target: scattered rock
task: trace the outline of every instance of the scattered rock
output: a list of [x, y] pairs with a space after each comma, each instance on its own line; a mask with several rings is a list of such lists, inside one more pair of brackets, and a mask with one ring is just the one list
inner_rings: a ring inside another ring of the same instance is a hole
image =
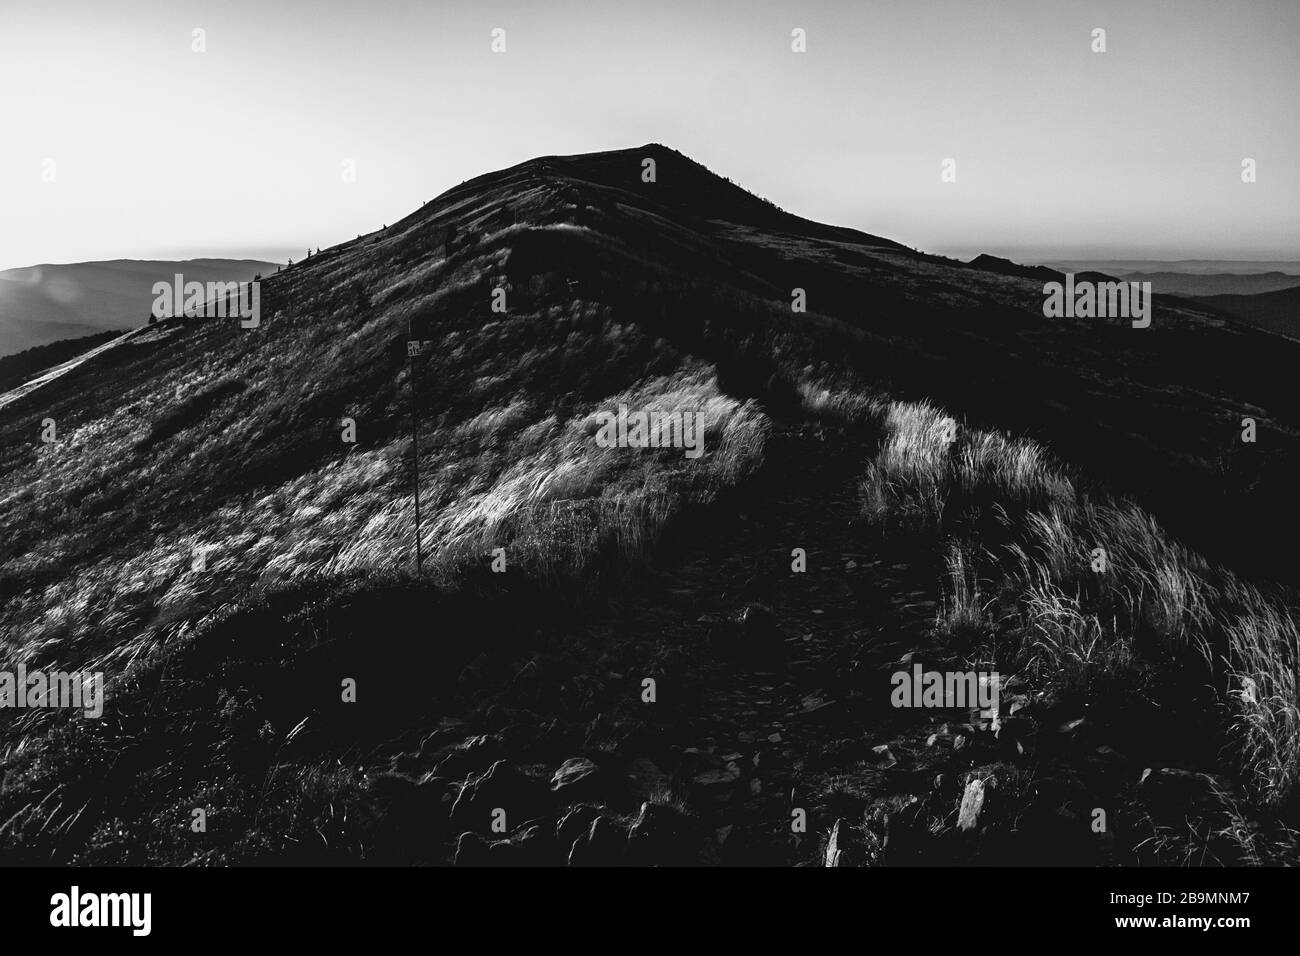
[[889, 768], [897, 765], [899, 761], [894, 755], [888, 744], [883, 744], [871, 748], [872, 757], [877, 763], [885, 768]]
[[834, 701], [821, 697], [816, 693], [808, 695], [801, 700], [801, 713], [806, 715], [820, 711], [832, 705]]
[[1057, 729], [1058, 740], [1066, 745], [1076, 745], [1080, 743], [1086, 743], [1086, 739], [1090, 736], [1093, 730], [1093, 725], [1084, 716], [1060, 724]]
[[966, 832], [973, 830], [978, 824], [980, 815], [984, 808], [986, 796], [986, 790], [994, 786], [993, 778], [983, 779], [972, 777], [968, 782], [961, 803], [957, 825], [959, 830]]

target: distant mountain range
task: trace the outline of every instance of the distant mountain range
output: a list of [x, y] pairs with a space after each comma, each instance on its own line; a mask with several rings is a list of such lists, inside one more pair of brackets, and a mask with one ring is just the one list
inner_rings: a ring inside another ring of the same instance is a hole
[[1247, 295], [1270, 292], [1300, 286], [1300, 275], [1291, 275], [1278, 271], [1248, 274], [1217, 273], [1209, 274], [1190, 274], [1166, 271], [1126, 273], [1121, 277], [1126, 281], [1150, 281], [1154, 292], [1190, 296]]
[[1300, 261], [1274, 260], [1191, 259], [1181, 260], [1136, 260], [1114, 259], [1092, 260], [1062, 259], [1046, 261], [1047, 265], [1069, 271], [1097, 270], [1119, 276], [1137, 272], [1175, 273], [1182, 275], [1210, 275], [1217, 274], [1250, 275], [1272, 272], [1279, 272], [1300, 277]]
[[1058, 282], [1064, 275], [1057, 269], [1073, 272], [1077, 280], [1104, 281], [1149, 282], [1154, 293], [1181, 297], [1204, 306], [1221, 316], [1294, 338], [1300, 338], [1300, 263], [1278, 262], [1250, 262], [1230, 260], [1183, 260], [1168, 262], [1153, 260], [1116, 260], [1059, 262], [1048, 265], [1023, 265], [997, 256], [982, 254], [967, 263], [970, 267], [1005, 276]]
[[212, 282], [247, 281], [256, 274], [273, 269], [273, 264], [255, 260], [207, 258], [177, 261], [153, 260], [117, 260], [63, 264], [46, 264], [0, 271], [0, 357], [60, 340], [111, 330], [126, 330], [146, 323], [153, 299], [152, 286], [157, 281], [171, 281], [176, 273], [184, 274], [186, 281]]

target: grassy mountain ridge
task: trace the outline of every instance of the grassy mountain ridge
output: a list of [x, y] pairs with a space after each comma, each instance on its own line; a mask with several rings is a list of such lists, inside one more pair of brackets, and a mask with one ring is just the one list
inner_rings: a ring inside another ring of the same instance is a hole
[[[1290, 541], [1300, 516], [1289, 500], [1290, 461], [1300, 447], [1300, 411], [1285, 385], [1294, 347], [1161, 297], [1151, 330], [1095, 320], [1044, 320], [1041, 281], [980, 271], [851, 230], [813, 224], [775, 209], [669, 149], [543, 158], [468, 181], [387, 228], [325, 251], [264, 280], [259, 329], [221, 320], [171, 320], [0, 411], [0, 651], [12, 662], [105, 669], [123, 708], [100, 725], [32, 711], [5, 725], [4, 837], [31, 859], [113, 859], [137, 838], [155, 859], [243, 861], [313, 852], [334, 860], [364, 858], [384, 823], [322, 819], [343, 793], [371, 812], [374, 787], [395, 787], [384, 806], [444, 797], [490, 767], [453, 749], [459, 728], [501, 737], [482, 747], [517, 754], [511, 728], [556, 713], [548, 758], [581, 747], [594, 754], [605, 734], [690, 744], [690, 699], [674, 704], [675, 724], [602, 729], [599, 716], [633, 666], [702, 681], [658, 630], [629, 645], [613, 634], [599, 675], [578, 633], [604, 633], [570, 610], [648, 565], [654, 576], [680, 556], [673, 544], [741, 500], [745, 513], [798, 493], [800, 454], [824, 455], [826, 468], [859, 473], [888, 450], [893, 399], [930, 398], [960, 411], [962, 435], [996, 427], [1046, 442], [1089, 482], [1129, 494], [1215, 560], [1284, 577], [1294, 570], [1258, 545]], [[691, 463], [677, 450], [599, 449], [595, 413], [621, 404], [704, 415], [706, 455]], [[779, 555], [720, 555], [730, 577], [692, 579], [720, 608], [788, 565], [800, 534], [797, 507], [789, 525], [723, 539], [762, 542]], [[366, 689], [396, 680], [359, 731], [338, 708], [339, 676], [360, 673]], [[178, 831], [186, 806], [220, 805], [240, 824], [194, 849]], [[421, 524], [427, 579], [413, 582], [412, 417], [419, 422]], [[878, 505], [946, 484], [902, 469], [879, 485]], [[567, 649], [564, 702], [544, 686], [527, 689], [529, 669], [562, 666], [539, 646]], [[834, 675], [862, 695], [862, 674], [886, 663], [867, 652]], [[813, 672], [846, 651], [843, 633], [818, 632]], [[892, 547], [852, 529], [826, 527], [844, 550]], [[417, 783], [375, 768], [403, 756], [433, 775]], [[935, 583], [924, 555], [897, 574], [922, 591]], [[69, 790], [78, 763], [126, 769]], [[1260, 421], [1261, 442], [1242, 445], [1239, 418], [1248, 412]], [[456, 832], [430, 834], [429, 859], [445, 859]], [[917, 628], [917, 615], [886, 607], [898, 628]], [[495, 548], [505, 548], [506, 578], [488, 570]], [[662, 628], [690, 632], [700, 621], [683, 615]], [[656, 159], [656, 182], [641, 181], [642, 157]], [[56, 421], [58, 441], [40, 442], [43, 419]], [[706, 640], [724, 646], [728, 628], [718, 622]], [[249, 802], [258, 781], [274, 808]], [[791, 310], [795, 289], [805, 290], [808, 311]], [[311, 828], [331, 833], [321, 850]], [[427, 343], [410, 357], [408, 337]]]
[[1230, 273], [1188, 274], [1169, 272], [1139, 272], [1127, 274], [1124, 281], [1150, 281], [1155, 289], [1165, 293], [1197, 298], [1224, 294], [1235, 295], [1250, 295], [1275, 291], [1300, 286], [1300, 275], [1289, 274], [1275, 271], [1239, 275]]

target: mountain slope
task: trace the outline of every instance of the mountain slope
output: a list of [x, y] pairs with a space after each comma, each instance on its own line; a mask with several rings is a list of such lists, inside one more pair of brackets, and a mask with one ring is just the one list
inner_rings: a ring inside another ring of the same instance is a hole
[[1253, 294], [1198, 295], [1194, 297], [1195, 301], [1251, 325], [1287, 336], [1292, 339], [1300, 338], [1300, 286]]
[[[968, 265], [973, 268], [1008, 276], [1032, 279], [1042, 282], [1065, 282], [1066, 274], [1045, 266], [1027, 266], [1015, 263], [1007, 259], [986, 254], [981, 254], [970, 261]], [[1116, 282], [1114, 277], [1097, 272], [1080, 272], [1075, 275], [1076, 282]]]
[[[1288, 542], [1300, 527], [1287, 469], [1300, 444], [1300, 407], [1286, 385], [1295, 347], [1162, 297], [1149, 330], [1098, 320], [1044, 320], [1041, 281], [986, 272], [847, 229], [814, 224], [774, 209], [667, 148], [651, 145], [612, 153], [539, 159], [465, 182], [388, 228], [325, 251], [264, 280], [259, 328], [224, 320], [167, 321], [0, 410], [0, 649], [10, 661], [105, 670], [118, 708], [100, 724], [27, 711], [5, 730], [14, 783], [0, 804], [10, 837], [34, 859], [116, 859], [138, 843], [168, 861], [357, 857], [384, 825], [367, 817], [377, 787], [387, 808], [450, 803], [450, 783], [513, 787], [477, 778], [495, 753], [545, 761], [572, 750], [683, 764], [671, 771], [704, 788], [743, 779], [699, 741], [722, 726], [704, 702], [727, 692], [727, 669], [691, 663], [700, 650], [741, 656], [760, 717], [782, 723], [825, 711], [832, 689], [853, 720], [893, 729], [911, 751], [938, 729], [877, 711], [862, 682], [893, 662], [868, 625], [887, 622], [928, 655], [957, 654], [920, 626], [938, 604], [946, 554], [924, 545], [900, 561], [898, 543], [852, 524], [854, 476], [890, 474], [889, 442], [918, 414], [888, 400], [929, 397], [961, 411], [963, 435], [994, 426], [1043, 439], [1091, 482], [1133, 495], [1194, 545], [1241, 568], [1293, 572], [1260, 544]], [[623, 406], [703, 415], [705, 453], [600, 447], [598, 413]], [[948, 499], [955, 514], [974, 501], [989, 524], [1034, 471], [1037, 452], [1016, 450], [1021, 470], [977, 472], [1004, 443], [972, 437], [970, 468]], [[791, 592], [791, 553], [813, 535], [824, 553], [839, 534], [848, 555], [816, 556], [819, 590], [764, 616], [743, 602]], [[156, 822], [209, 802], [237, 820], [275, 819], [193, 843]], [[806, 644], [785, 686], [762, 682], [767, 652]], [[778, 803], [771, 777], [745, 804], [746, 829], [760, 830]], [[416, 557], [412, 424], [417, 422], [423, 580], [411, 579]], [[825, 761], [826, 782], [863, 755], [793, 751], [786, 761]], [[643, 710], [640, 677], [661, 675], [664, 708]], [[458, 834], [436, 832], [420, 861], [449, 858]], [[709, 609], [692, 619], [676, 591], [709, 590]], [[896, 481], [867, 485], [886, 504], [916, 476], [900, 471]], [[1267, 441], [1242, 446], [1239, 418], [1254, 414]], [[851, 563], [891, 570], [843, 582], [831, 573]], [[340, 683], [357, 679], [365, 706], [340, 706]], [[706, 800], [711, 815], [745, 799], [726, 788]], [[629, 618], [621, 590], [649, 576]], [[805, 859], [812, 848], [782, 841], [781, 860]], [[494, 736], [465, 755], [455, 744], [472, 733]], [[365, 812], [324, 820], [325, 808], [354, 803]], [[907, 587], [918, 601], [886, 601], [877, 591]], [[40, 809], [53, 793], [61, 810], [48, 828]], [[746, 527], [777, 500], [779, 520]], [[836, 630], [801, 619], [830, 610]], [[834, 519], [806, 519], [826, 497]], [[641, 180], [645, 157], [656, 159], [656, 182]], [[87, 768], [125, 767], [102, 783]], [[763, 554], [705, 554], [718, 544]], [[800, 482], [800, 461], [827, 477]]]

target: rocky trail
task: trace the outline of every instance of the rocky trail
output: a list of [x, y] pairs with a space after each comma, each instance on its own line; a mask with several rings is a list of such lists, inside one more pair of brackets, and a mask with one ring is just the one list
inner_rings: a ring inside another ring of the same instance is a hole
[[[605, 640], [656, 643], [682, 651], [687, 688], [672, 729], [682, 749], [667, 758], [689, 803], [710, 824], [720, 861], [787, 864], [816, 856], [819, 836], [830, 828], [837, 781], [854, 775], [866, 787], [879, 787], [899, 762], [889, 749], [889, 667], [926, 639], [938, 601], [923, 553], [906, 562], [884, 548], [859, 516], [857, 482], [869, 449], [841, 433], [802, 426], [774, 435], [768, 468], [754, 494], [720, 534], [705, 532], [685, 550], [681, 564], [641, 583], [636, 600], [618, 608], [618, 618], [596, 625]], [[663, 690], [672, 696], [671, 676]]]
[[[486, 654], [460, 675], [473, 713], [446, 721], [413, 752], [399, 755], [377, 789], [390, 806], [438, 800], [435, 862], [537, 864], [901, 865], [968, 860], [985, 805], [996, 804], [994, 769], [1026, 764], [1033, 749], [1026, 717], [1006, 716], [997, 732], [971, 710], [894, 708], [890, 675], [920, 662], [927, 670], [964, 669], [969, 666], [944, 648], [935, 630], [942, 565], [933, 548], [901, 536], [886, 539], [859, 517], [857, 480], [872, 449], [872, 437], [805, 423], [779, 427], [772, 436], [764, 469], [740, 494], [683, 523], [651, 567], [632, 573], [596, 614], [547, 640], [545, 649], [524, 660], [494, 661]], [[1087, 825], [1072, 811], [1051, 815], [1052, 853], [1074, 853]], [[1002, 713], [1029, 700], [1002, 690]], [[1106, 748], [1083, 740], [1094, 763], [1106, 763]], [[1074, 778], [1059, 781], [1063, 792], [1079, 789]], [[1060, 740], [1078, 737], [1079, 720]], [[801, 548], [807, 567], [795, 570]]]

